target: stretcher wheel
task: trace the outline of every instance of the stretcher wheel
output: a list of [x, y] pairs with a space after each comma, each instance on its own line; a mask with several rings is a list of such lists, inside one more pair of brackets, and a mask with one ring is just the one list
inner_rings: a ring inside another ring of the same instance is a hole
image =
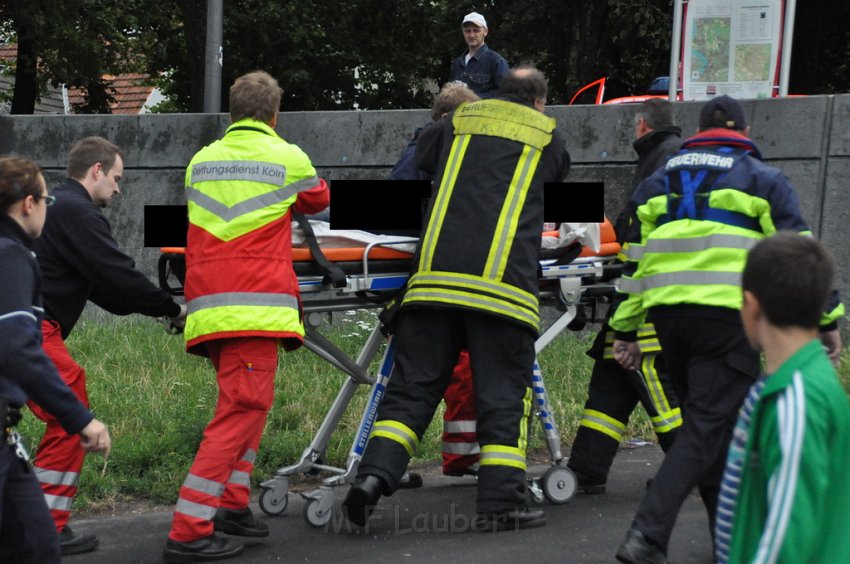
[[577, 480], [573, 472], [568, 468], [561, 466], [553, 466], [546, 471], [540, 479], [540, 484], [543, 494], [548, 501], [554, 504], [563, 504], [573, 497], [577, 489]]
[[332, 505], [328, 505], [327, 507], [322, 507], [321, 499], [314, 498], [306, 501], [306, 502], [303, 508], [303, 515], [305, 519], [311, 526], [319, 528], [324, 526], [330, 521], [332, 514]]
[[265, 513], [270, 516], [274, 516], [282, 514], [286, 509], [288, 505], [288, 492], [280, 488], [264, 488], [261, 493], [259, 499], [259, 508]]

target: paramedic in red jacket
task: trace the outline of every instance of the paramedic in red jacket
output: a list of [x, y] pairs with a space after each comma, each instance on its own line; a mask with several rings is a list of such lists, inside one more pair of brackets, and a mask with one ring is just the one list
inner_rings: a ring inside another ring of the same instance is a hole
[[[43, 277], [42, 286], [44, 318], [41, 324], [44, 349], [64, 381], [88, 408], [85, 372], [70, 355], [65, 343], [82, 313], [87, 301], [91, 301], [110, 312], [119, 315], [138, 313], [154, 317], [168, 316], [181, 323], [186, 310], [135, 267], [134, 260], [121, 250], [112, 236], [111, 227], [101, 210], [109, 205], [113, 196], [120, 193], [119, 184], [123, 175], [123, 156], [120, 148], [102, 137], [86, 137], [73, 144], [68, 157], [67, 178], [51, 192], [56, 201], [48, 211], [42, 235], [33, 245]], [[98, 544], [97, 536], [75, 534], [67, 525], [85, 457], [78, 435], [67, 433], [58, 420], [40, 406], [30, 402], [33, 412], [48, 424], [34, 460], [34, 470], [60, 535], [60, 545], [63, 556], [95, 550]]]
[[307, 214], [322, 211], [329, 203], [328, 185], [318, 177], [308, 157], [300, 148], [283, 140], [275, 131], [282, 92], [275, 78], [259, 70], [238, 78], [230, 89], [230, 124], [223, 138], [201, 149], [188, 165], [185, 182], [189, 219], [186, 260], [185, 294], [189, 311], [184, 334], [188, 352], [209, 357], [217, 371], [219, 397], [213, 418], [206, 428], [195, 459], [180, 490], [173, 521], [163, 555], [167, 562], [216, 560], [237, 555], [244, 549], [241, 543], [217, 535], [214, 531], [250, 537], [268, 537], [268, 527], [255, 519], [248, 507], [251, 473], [266, 418], [273, 401], [279, 346], [291, 351], [302, 344], [303, 333], [297, 280], [291, 262], [291, 209]]

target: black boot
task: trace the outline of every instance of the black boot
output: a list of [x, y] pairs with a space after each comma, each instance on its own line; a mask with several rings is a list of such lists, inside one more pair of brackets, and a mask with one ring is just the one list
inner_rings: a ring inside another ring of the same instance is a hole
[[665, 552], [658, 546], [653, 543], [642, 533], [635, 529], [630, 529], [627, 534], [625, 539], [618, 549], [616, 555], [617, 560], [629, 564], [667, 564], [668, 562]]
[[222, 532], [227, 534], [250, 537], [267, 537], [269, 534], [269, 529], [267, 524], [256, 520], [250, 508], [246, 508], [238, 510], [223, 508], [218, 509], [213, 519], [214, 527], [215, 531]]
[[351, 522], [362, 527], [365, 525], [375, 506], [386, 490], [386, 486], [384, 480], [374, 475], [365, 475], [362, 477], [358, 477], [348, 493], [342, 505], [343, 511]]
[[477, 532], [495, 532], [509, 530], [516, 530], [540, 527], [546, 525], [546, 518], [542, 509], [538, 508], [529, 508], [526, 506], [520, 506], [513, 509], [501, 512], [487, 513], [480, 513], [476, 515], [473, 524], [473, 529]]
[[95, 535], [79, 535], [74, 533], [70, 527], [66, 525], [60, 533], [60, 550], [62, 555], [70, 555], [83, 553], [95, 550], [100, 542]]
[[164, 562], [177, 563], [222, 560], [239, 555], [243, 550], [243, 545], [231, 539], [226, 539], [214, 533], [212, 535], [190, 542], [180, 542], [168, 539], [163, 552]]

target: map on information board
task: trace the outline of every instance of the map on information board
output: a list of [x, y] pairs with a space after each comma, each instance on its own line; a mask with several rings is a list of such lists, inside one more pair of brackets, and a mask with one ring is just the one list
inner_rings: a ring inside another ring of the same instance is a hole
[[684, 100], [707, 99], [719, 94], [728, 94], [738, 98], [756, 98], [769, 97], [773, 94], [775, 73], [779, 60], [783, 1], [779, 0], [689, 0], [684, 16], [682, 62], [682, 86]]

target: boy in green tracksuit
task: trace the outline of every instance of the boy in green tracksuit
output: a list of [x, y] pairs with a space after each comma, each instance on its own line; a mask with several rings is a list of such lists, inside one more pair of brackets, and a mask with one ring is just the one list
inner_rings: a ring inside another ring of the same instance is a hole
[[814, 239], [785, 232], [763, 240], [750, 251], [742, 280], [744, 297], [741, 315], [749, 342], [765, 355], [766, 373], [756, 381], [741, 409], [730, 447], [719, 500], [715, 531], [715, 555], [718, 563], [759, 562], [850, 562], [850, 473], [846, 461], [850, 448], [850, 404], [818, 337], [818, 326], [830, 294], [834, 270], [833, 257]]

